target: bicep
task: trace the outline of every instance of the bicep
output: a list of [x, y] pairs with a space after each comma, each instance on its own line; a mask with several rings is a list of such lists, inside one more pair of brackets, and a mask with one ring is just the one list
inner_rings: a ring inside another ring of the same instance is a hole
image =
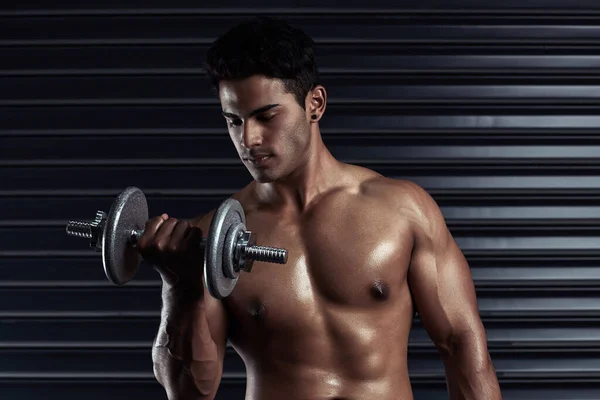
[[[204, 294], [204, 300], [206, 307], [206, 313], [210, 334], [212, 339], [216, 344], [220, 362], [220, 368], [222, 371], [222, 365], [226, 349], [228, 320], [227, 313], [223, 304], [220, 300], [213, 298], [209, 293], [205, 284], [203, 282]], [[215, 212], [214, 209], [209, 212], [196, 219], [193, 223], [195, 225], [201, 229], [205, 238], [208, 234], [212, 218]]]
[[484, 332], [480, 318], [474, 285], [468, 264], [461, 250], [449, 231], [438, 207], [432, 204], [427, 214], [427, 225], [417, 224], [415, 228], [413, 252], [408, 273], [408, 279], [416, 309], [423, 325], [434, 342], [438, 345], [443, 346], [454, 337], [473, 334], [477, 336]]
[[208, 325], [211, 337], [217, 347], [220, 375], [222, 371], [227, 342], [228, 320], [227, 313], [222, 302], [210, 296], [205, 286], [204, 291], [204, 296], [206, 307], [206, 313]]

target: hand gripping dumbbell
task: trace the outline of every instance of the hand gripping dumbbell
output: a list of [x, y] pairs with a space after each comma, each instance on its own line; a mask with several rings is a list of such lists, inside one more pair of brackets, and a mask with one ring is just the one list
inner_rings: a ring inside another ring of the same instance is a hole
[[[278, 248], [255, 245], [255, 234], [246, 230], [244, 210], [239, 202], [231, 197], [220, 204], [213, 216], [208, 234], [202, 241], [201, 245], [204, 250], [204, 282], [211, 296], [220, 299], [227, 297], [235, 287], [241, 271], [250, 272], [254, 261], [258, 261], [282, 264], [287, 263], [287, 250]], [[69, 221], [66, 228], [67, 235], [90, 239], [90, 247], [102, 253], [104, 270], [108, 280], [117, 285], [123, 285], [130, 281], [136, 274], [142, 259], [135, 247], [149, 217], [147, 201], [143, 192], [135, 187], [127, 187], [118, 195], [107, 214], [102, 211], [97, 211], [95, 221]]]

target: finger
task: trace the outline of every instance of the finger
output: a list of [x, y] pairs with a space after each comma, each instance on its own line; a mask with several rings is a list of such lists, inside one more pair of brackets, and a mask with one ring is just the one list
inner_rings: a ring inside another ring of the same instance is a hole
[[165, 251], [167, 246], [170, 241], [170, 237], [173, 231], [179, 220], [172, 218], [167, 219], [169, 220], [165, 220], [158, 230], [155, 235], [155, 240], [156, 246], [159, 251]]
[[154, 237], [156, 233], [160, 227], [165, 221], [161, 216], [157, 216], [159, 217], [154, 217], [150, 219], [146, 222], [144, 230], [138, 241], [138, 246], [141, 248], [145, 248], [152, 245], [154, 241]]
[[169, 245], [169, 251], [174, 253], [180, 250], [186, 251], [182, 246], [187, 235], [190, 227], [188, 222], [184, 220], [179, 220], [175, 226], [170, 236]]
[[190, 227], [187, 235], [185, 239], [185, 245], [188, 250], [189, 258], [195, 261], [201, 260], [204, 254], [201, 248], [201, 245], [203, 237], [203, 233], [201, 229], [197, 227]]

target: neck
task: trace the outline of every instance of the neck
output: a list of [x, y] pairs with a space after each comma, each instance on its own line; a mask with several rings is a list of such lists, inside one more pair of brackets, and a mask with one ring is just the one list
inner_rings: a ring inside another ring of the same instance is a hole
[[291, 206], [301, 212], [307, 209], [313, 200], [339, 183], [343, 164], [334, 158], [322, 141], [321, 135], [313, 130], [306, 159], [289, 175], [274, 182], [264, 183], [257, 183], [257, 193], [260, 198], [269, 202], [275, 202], [287, 206]]

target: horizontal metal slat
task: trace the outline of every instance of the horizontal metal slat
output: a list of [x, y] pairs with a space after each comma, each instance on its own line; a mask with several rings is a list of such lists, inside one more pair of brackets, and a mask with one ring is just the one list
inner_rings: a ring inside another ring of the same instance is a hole
[[[546, 39], [523, 39], [515, 38], [498, 40], [488, 39], [449, 39], [433, 38], [420, 40], [416, 39], [386, 39], [380, 38], [364, 39], [360, 37], [353, 38], [322, 38], [317, 44], [326, 45], [362, 46], [368, 45], [427, 46], [444, 44], [448, 46], [470, 46], [474, 47], [493, 46], [515, 47], [521, 50], [526, 46], [535, 47], [548, 47], [563, 50], [569, 49], [597, 51], [598, 47], [597, 39], [558, 39], [553, 37]], [[0, 46], [7, 48], [13, 47], [22, 48], [43, 46], [48, 48], [70, 46], [144, 46], [211, 45], [213, 38], [188, 39], [184, 38], [166, 39], [162, 38], [146, 39], [54, 39], [48, 40], [40, 39], [18, 40], [0, 40]]]
[[[488, 219], [490, 223], [508, 221], [509, 226], [530, 225], [523, 220], [528, 219], [536, 221], [548, 219], [551, 225], [570, 224], [569, 220], [592, 219], [600, 219], [600, 206], [595, 205], [595, 196], [584, 197], [574, 193], [571, 198], [553, 198], [551, 194], [545, 196], [542, 192], [538, 198], [529, 199], [528, 195], [511, 198], [507, 196], [506, 203], [501, 196], [488, 196], [484, 193], [470, 193], [450, 195], [438, 194], [433, 191], [432, 195], [440, 207], [446, 219], [451, 219], [469, 225], [472, 220], [474, 225], [483, 219]], [[53, 196], [49, 193], [41, 197], [35, 193], [28, 197], [0, 197], [0, 226], [43, 225], [48, 221], [61, 221], [75, 219], [89, 220], [93, 218], [97, 210], [108, 211], [119, 191], [115, 190], [113, 194], [100, 194], [94, 193], [69, 196]], [[184, 193], [161, 196], [154, 192], [146, 195], [150, 214], [166, 213], [181, 218], [192, 218], [216, 207], [231, 194], [225, 193], [218, 195], [185, 195]], [[545, 201], [556, 203], [562, 202], [562, 204], [549, 204]], [[47, 210], [53, 210], [50, 216]], [[520, 200], [524, 205], [517, 204]]]
[[[544, 287], [600, 287], [600, 251], [598, 256], [592, 261], [573, 258], [551, 262], [540, 261], [535, 265], [521, 263], [517, 260], [513, 261], [489, 258], [485, 261], [474, 260], [467, 256], [476, 287], [483, 288]], [[100, 288], [113, 286], [105, 276], [100, 255], [98, 252], [96, 257], [80, 258], [3, 258], [0, 270], [0, 288], [16, 289], [21, 288]], [[128, 287], [160, 287], [160, 279], [156, 271], [143, 262], [133, 280], [128, 283]]]
[[[581, 82], [567, 77], [548, 79], [530, 77], [522, 80], [514, 77], [512, 82], [499, 82], [498, 78], [491, 78], [475, 82], [476, 78], [467, 76], [462, 78], [428, 79], [398, 75], [383, 76], [374, 75], [370, 76], [326, 76], [321, 79], [328, 93], [328, 101], [335, 103], [355, 101], [408, 102], [466, 102], [474, 100], [492, 102], [525, 101], [543, 104], [549, 102], [558, 104], [571, 101], [598, 101], [598, 79], [587, 78]], [[170, 102], [202, 104], [215, 104], [219, 101], [210, 91], [208, 80], [202, 76], [175, 75], [169, 76], [76, 76], [68, 77], [42, 76], [0, 77], [0, 87], [4, 88], [0, 95], [1, 105], [75, 105], [80, 104], [93, 105], [138, 103], [157, 104]]]
[[[163, 400], [166, 394], [153, 377], [146, 374], [136, 379], [132, 377], [115, 378], [111, 379], [98, 377], [94, 379], [74, 376], [59, 379], [25, 378], [0, 380], [0, 391], [9, 398], [85, 398], [91, 400], [103, 400], [107, 398], [114, 400], [128, 400], [132, 398], [143, 398], [149, 400]], [[592, 379], [543, 379], [537, 378], [505, 379], [500, 376], [503, 398], [507, 400], [545, 400], [549, 398], [556, 400], [594, 400], [600, 397], [600, 386]], [[413, 376], [411, 382], [415, 399], [446, 400], [448, 396], [444, 377], [433, 378]], [[222, 400], [243, 398], [245, 394], [246, 382], [245, 378], [231, 378], [226, 376], [221, 382], [215, 400]]]
[[[454, 47], [459, 48], [463, 53], [469, 50], [476, 53], [486, 46], [500, 48], [505, 51], [512, 50], [522, 53], [528, 49], [540, 51], [542, 47], [552, 49], [562, 53], [570, 51], [594, 53], [598, 51], [598, 39], [559, 39], [555, 38], [541, 39], [521, 39], [517, 38], [500, 40], [446, 39], [433, 38], [421, 40], [409, 39], [386, 39], [382, 38], [366, 39], [357, 38], [343, 38], [321, 39], [317, 44], [321, 46], [381, 46], [385, 45], [410, 47], [415, 46], [426, 47], [444, 45], [448, 48]], [[7, 48], [16, 48], [25, 49], [31, 47], [44, 47], [48, 48], [94, 46], [209, 46], [214, 39], [63, 39], [47, 40], [39, 39], [37, 40], [12, 40], [0, 41], [0, 46]]]
[[[59, 167], [46, 167], [42, 170], [34, 167], [23, 167], [1, 168], [0, 175], [5, 183], [0, 192], [0, 196], [9, 195], [13, 192], [20, 195], [27, 191], [35, 192], [40, 190], [63, 194], [76, 187], [77, 193], [84, 193], [89, 190], [92, 195], [102, 181], [101, 189], [120, 192], [125, 186], [134, 185], [146, 192], [185, 190], [191, 191], [190, 186], [192, 182], [197, 186], [200, 181], [204, 189], [220, 193], [237, 191], [251, 182], [251, 177], [241, 164], [239, 165], [218, 166], [208, 165], [195, 167], [191, 166], [183, 166], [166, 168], [158, 166], [139, 166], [135, 169], [127, 166], [118, 167], [104, 166], [79, 168]], [[485, 168], [481, 165], [463, 168], [459, 168], [455, 165], [421, 166], [363, 164], [389, 178], [410, 180], [428, 190], [487, 189], [572, 189], [600, 189], [600, 174], [597, 170], [587, 171], [582, 167], [570, 168], [566, 166], [562, 168], [499, 168], [491, 166]]]
[[[19, 135], [0, 136], [0, 165], [89, 165], [106, 163], [113, 165], [132, 163], [197, 164], [238, 162], [239, 158], [224, 125], [219, 135], [130, 135], [124, 132], [122, 136], [110, 135], [45, 135], [35, 138]], [[507, 138], [486, 144], [475, 137], [470, 140], [442, 140], [450, 143], [445, 144], [431, 138], [407, 138], [402, 135], [380, 135], [375, 132], [371, 135], [323, 135], [324, 142], [334, 156], [343, 159], [386, 161], [417, 163], [450, 162], [483, 162], [487, 159], [508, 163], [558, 164], [585, 161], [585, 165], [593, 165], [600, 154], [600, 134], [571, 139], [567, 144], [559, 140], [552, 143], [551, 134], [546, 141], [533, 139], [525, 143]], [[85, 153], [75, 150], [86, 148]]]
[[[79, 288], [112, 288], [113, 284], [108, 281], [104, 272], [101, 255], [90, 249], [88, 258], [18, 258], [14, 259], [3, 258], [0, 268], [0, 288], [48, 288], [72, 287]], [[161, 283], [160, 277], [156, 271], [143, 260], [134, 279], [128, 283], [128, 287], [159, 287]], [[82, 250], [87, 247], [87, 243], [84, 239]]]
[[[416, 106], [356, 105], [351, 104], [335, 107], [329, 107], [320, 124], [323, 129], [334, 129], [364, 133], [367, 129], [374, 132], [381, 130], [387, 131], [400, 130], [445, 129], [460, 130], [483, 129], [593, 129], [598, 130], [600, 126], [600, 117], [582, 105], [579, 109], [562, 109], [553, 111], [549, 108], [539, 110], [490, 108], [447, 106], [440, 108]], [[219, 107], [213, 106], [122, 106], [66, 107], [6, 107], [0, 109], [0, 116], [4, 121], [3, 131], [66, 129], [176, 129], [197, 127], [221, 132], [226, 137], [227, 130]]]
[[[411, 77], [401, 75], [373, 76], [324, 76], [321, 81], [327, 90], [331, 100], [342, 99], [350, 99], [360, 94], [361, 99], [367, 98], [394, 101], [404, 100], [479, 99], [520, 99], [532, 100], [536, 98], [573, 99], [598, 99], [597, 89], [598, 79], [591, 77], [530, 77], [526, 79], [515, 77], [490, 77], [485, 79], [475, 76], [453, 77], [433, 77], [426, 79], [417, 76]], [[181, 101], [185, 99], [199, 103], [213, 103], [219, 100], [211, 93], [208, 80], [202, 76], [176, 75], [158, 76], [116, 76], [112, 77], [98, 76], [77, 76], [67, 77], [43, 76], [0, 77], [0, 85], [5, 89], [0, 95], [0, 99], [24, 101], [29, 100], [33, 101], [59, 99], [66, 101], [102, 99], [126, 100], [133, 101], [137, 98], [154, 99], [165, 101], [172, 99]], [[580, 79], [584, 84], [577, 84]]]
[[150, 349], [157, 333], [161, 317], [131, 319], [126, 318], [87, 319], [83, 318], [63, 319], [28, 319], [14, 320], [8, 319], [0, 320], [0, 329], [2, 333], [0, 341], [0, 348], [64, 348], [141, 348]]
[[[401, 129], [327, 129], [320, 129], [323, 140], [330, 144], [343, 139], [349, 144], [356, 140], [376, 140], [384, 142], [401, 142], [407, 145], [460, 145], [464, 146], [483, 145], [530, 145], [534, 143], [541, 147], [558, 145], [597, 145], [600, 141], [600, 130], [591, 128], [564, 127], [560, 129], [514, 128], [481, 128], [457, 129], [449, 127], [438, 129], [433, 128]], [[153, 141], [161, 139], [179, 141], [206, 138], [210, 140], [223, 140], [224, 128], [205, 129], [166, 128], [160, 129], [121, 129], [117, 128], [107, 129], [22, 129], [0, 130], [0, 141], [13, 146], [23, 140], [30, 145], [38, 140], [43, 143], [50, 138], [58, 140], [84, 140], [101, 141], [107, 138], [115, 140], [148, 140]]]
[[112, 287], [100, 288], [50, 288], [44, 289], [40, 288], [28, 289], [0, 289], [0, 297], [3, 303], [0, 307], [0, 315], [18, 315], [34, 317], [39, 314], [58, 317], [62, 314], [75, 316], [79, 315], [83, 317], [88, 313], [99, 316], [103, 314], [107, 317], [115, 316], [120, 314], [134, 316], [139, 315], [140, 317], [154, 315], [160, 312], [161, 302], [160, 287], [149, 288], [123, 287], [113, 285]]
[[[490, 111], [490, 109], [497, 109], [497, 111], [530, 113], [534, 111], [545, 112], [559, 111], [568, 115], [574, 112], [589, 112], [600, 108], [600, 102], [596, 99], [554, 99], [550, 98], [518, 99], [446, 99], [442, 98], [428, 99], [402, 99], [398, 100], [378, 99], [338, 99], [334, 98], [329, 100], [328, 104], [335, 107], [348, 105], [355, 106], [397, 106], [400, 112], [415, 111], [417, 107], [428, 108], [442, 113], [447, 112], [456, 113], [465, 110], [472, 112]], [[212, 100], [198, 99], [147, 99], [135, 98], [122, 100], [118, 99], [104, 99], [58, 100], [54, 99], [46, 100], [12, 100], [0, 101], [0, 106], [7, 107], [115, 107], [121, 106], [136, 107], [170, 106], [174, 107], [203, 106], [213, 106], [218, 104]]]
[[[552, 189], [548, 189], [529, 187], [523, 187], [514, 189], [474, 188], [455, 189], [431, 188], [428, 189], [429, 193], [433, 196], [440, 205], [445, 206], [453, 205], [468, 206], [493, 206], [491, 205], [509, 207], [518, 206], [522, 207], [531, 206], [538, 206], [541, 202], [546, 206], [557, 206], [561, 207], [567, 204], [574, 206], [585, 206], [598, 203], [596, 201], [598, 195], [595, 189], [580, 189], [574, 188]], [[532, 212], [533, 217], [537, 212]]]
[[[451, 171], [457, 174], [464, 174], [471, 175], [475, 171], [485, 175], [512, 174], [521, 176], [533, 173], [543, 176], [553, 175], [564, 176], [575, 167], [582, 176], [595, 176], [600, 171], [600, 158], [581, 157], [576, 159], [555, 157], [545, 158], [516, 159], [498, 157], [480, 158], [471, 159], [464, 157], [420, 158], [398, 158], [394, 155], [385, 155], [367, 147], [362, 158], [351, 158], [336, 152], [335, 156], [339, 161], [381, 171], [386, 171], [402, 169], [407, 173], [422, 174], [426, 173], [437, 174], [441, 171]], [[6, 170], [44, 168], [62, 168], [66, 169], [93, 168], [154, 168], [158, 166], [165, 170], [184, 168], [232, 168], [244, 166], [238, 156], [234, 158], [223, 158], [219, 159], [211, 158], [176, 159], [163, 158], [158, 160], [153, 158], [137, 159], [108, 158], [104, 159], [78, 159], [64, 160], [60, 159], [32, 160], [14, 160], [0, 161], [0, 167]], [[348, 149], [341, 147], [345, 151], [351, 152], [355, 150], [356, 154], [360, 155], [360, 149]], [[329, 148], [335, 151], [336, 147]]]
[[[0, 311], [0, 319], [20, 320], [43, 319], [91, 319], [104, 320], [109, 318], [152, 319], [156, 319], [160, 317], [160, 311], [100, 311], [43, 311]], [[501, 312], [485, 310], [480, 309], [481, 318], [493, 320], [519, 320], [517, 322], [533, 320], [536, 321], [541, 319], [545, 321], [552, 321], [561, 319], [571, 318], [593, 322], [598, 322], [598, 312], [584, 308], [580, 309], [564, 310], [553, 309], [542, 312], [527, 310], [514, 310]], [[567, 288], [570, 290], [578, 290], [581, 288]], [[556, 288], [547, 288], [553, 290]]]
[[[339, 74], [423, 73], [445, 75], [459, 73], [463, 74], [496, 73], [506, 74], [523, 73], [531, 74], [566, 73], [592, 73], [597, 77], [600, 64], [600, 57], [594, 49], [558, 48], [550, 55], [545, 45], [537, 49], [528, 47], [503, 49], [494, 48], [495, 52], [490, 54], [490, 46], [484, 46], [480, 49], [470, 48], [466, 49], [428, 46], [420, 51], [413, 46], [402, 48], [397, 45], [354, 45], [350, 46], [334, 45], [323, 45], [318, 47], [317, 61], [321, 72], [326, 75]], [[200, 74], [207, 46], [194, 45], [186, 46], [91, 46], [56, 47], [50, 48], [42, 46], [24, 48], [12, 47], [0, 47], [0, 59], [4, 60], [0, 68], [0, 75], [17, 76], [59, 74], [79, 75], [84, 74], [183, 74]]]
[[[97, 378], [93, 379], [83, 379], [75, 375], [68, 377], [43, 379], [32, 376], [28, 379], [22, 378], [7, 377], [0, 381], [0, 392], [8, 399], [71, 399], [104, 400], [108, 398], [115, 400], [143, 399], [148, 400], [164, 400], [166, 393], [154, 377], [147, 373], [142, 377], [135, 379], [128, 378], [118, 379]], [[238, 384], [224, 380], [219, 390], [218, 400], [224, 400], [232, 398], [243, 398], [245, 391], [245, 381]]]
[[[108, 212], [118, 193], [118, 191], [113, 195], [96, 196], [56, 197], [49, 196], [42, 199], [35, 196], [17, 197], [0, 197], [0, 226], [15, 225], [12, 221], [19, 220], [24, 222], [36, 220], [39, 222], [50, 217], [56, 220], [64, 220], [79, 219], [88, 220], [93, 219], [97, 210]], [[217, 207], [228, 195], [217, 196], [166, 196], [146, 195], [150, 215], [165, 213], [180, 218], [191, 218]], [[593, 215], [596, 210], [591, 207], [588, 214]], [[576, 207], [571, 212], [579, 214]], [[51, 216], [47, 211], [51, 209]], [[567, 215], [569, 211], [563, 210]]]
[[[0, 327], [3, 332], [0, 342], [0, 348], [9, 349], [150, 349], [158, 330], [159, 316], [145, 319], [116, 318], [96, 319], [38, 319], [0, 320]], [[600, 345], [600, 329], [594, 321], [560, 320], [519, 320], [517, 325], [514, 320], [487, 320], [483, 318], [489, 347], [495, 349], [512, 349], [517, 352], [521, 349], [537, 349], [542, 352], [551, 347], [558, 348], [585, 348], [598, 349]], [[409, 349], [433, 349], [433, 344], [418, 318], [414, 323], [409, 338]]]
[[[555, 155], [545, 158], [519, 158], [519, 154], [506, 154], [507, 157], [497, 157], [479, 158], [461, 157], [460, 152], [467, 152], [468, 148], [457, 149], [456, 154], [447, 156], [440, 152], [441, 158], [427, 158], [414, 155], [403, 157], [404, 151], [414, 150], [428, 154], [436, 153], [436, 148], [419, 147], [395, 147], [391, 149], [365, 146], [364, 150], [357, 147], [328, 146], [338, 161], [383, 171], [405, 168], [407, 172], [419, 174], [427, 173], [435, 174], [442, 170], [448, 170], [458, 173], [471, 173], [475, 168], [483, 175], [502, 173], [512, 173], [522, 175], [534, 172], [540, 175], [564, 175], [575, 167], [582, 175], [594, 175], [600, 170], [600, 157], [589, 157], [588, 152], [592, 155], [596, 148], [587, 148], [579, 158], [561, 158]], [[147, 168], [177, 169], [210, 167], [215, 168], [228, 168], [243, 167], [242, 161], [236, 154], [235, 158], [171, 158], [163, 157], [134, 159], [130, 158], [74, 159], [68, 160], [53, 158], [42, 160], [28, 159], [0, 160], [0, 169], [13, 170], [31, 168], [75, 169], [82, 168], [124, 168], [128, 167]], [[576, 151], [577, 147], [573, 146], [565, 151], [578, 155]], [[476, 153], [484, 148], [475, 148]], [[400, 154], [394, 153], [397, 148]]]
[[[597, 194], [574, 193], [570, 196], [558, 196], [547, 192], [534, 196], [530, 193], [524, 193], [519, 197], [517, 193], [513, 197], [474, 191], [466, 193], [444, 194], [432, 193], [446, 219], [472, 221], [487, 219], [495, 221], [515, 220], [514, 224], [519, 224], [522, 219], [548, 219], [558, 224], [565, 223], [571, 219], [600, 219], [600, 207], [597, 203]], [[43, 196], [33, 192], [30, 196], [0, 197], [0, 226], [11, 226], [43, 224], [47, 220], [93, 219], [97, 210], [108, 211], [120, 190], [116, 190], [110, 194], [100, 194], [93, 191], [87, 194], [73, 195], [48, 194]], [[146, 194], [150, 214], [166, 213], [181, 218], [191, 218], [216, 207], [233, 192], [211, 195], [177, 193], [161, 195], [155, 192]], [[48, 215], [48, 210], [52, 210], [52, 214]]]
[[[558, 219], [548, 216], [544, 219], [534, 219], [527, 216], [511, 219], [491, 218], [473, 219], [459, 219], [446, 217], [446, 223], [453, 232], [460, 235], [470, 232], [481, 234], [503, 234], [530, 233], [536, 235], [543, 235], [549, 232], [556, 234], [570, 233], [575, 234], [595, 233], [600, 227], [600, 219], [589, 216], [579, 219]], [[5, 220], [0, 220], [0, 229], [14, 229], [16, 233], [27, 229], [31, 234], [35, 234], [36, 230], [41, 229], [44, 234], [51, 230], [63, 230], [66, 226], [68, 221], [73, 218], [59, 220], [55, 219]], [[188, 213], [186, 218], [194, 218], [212, 209], [200, 209], [196, 208], [195, 212]], [[95, 219], [95, 209], [94, 213], [90, 212], [84, 220], [89, 221]], [[101, 211], [108, 212], [108, 207]], [[163, 211], [151, 214], [158, 215]], [[214, 206], [218, 206], [219, 202], [215, 202]], [[178, 210], [180, 216], [182, 210]]]
[[[91, 373], [100, 376], [136, 375], [141, 377], [152, 371], [151, 349], [118, 350], [100, 349], [22, 350], [14, 349], [0, 350], [3, 359], [0, 365], [0, 377], [16, 376], [29, 373], [31, 365], [36, 365], [36, 372], [31, 371], [31, 377], [48, 375], [61, 376], [84, 376]], [[595, 376], [600, 376], [598, 368], [598, 353], [589, 349], [583, 350], [562, 351], [549, 349], [545, 351], [532, 351], [522, 350], [517, 354], [513, 351], [491, 349], [490, 353], [499, 376], [522, 375], [530, 373], [543, 378], [569, 373], [578, 372]], [[408, 359], [409, 374], [419, 376], [443, 376], [444, 370], [437, 349], [409, 350]], [[224, 365], [224, 378], [245, 377], [245, 367], [240, 357], [231, 348], [226, 354]], [[60, 363], [55, 362], [59, 359]]]
[[[546, 206], [557, 206], [562, 207], [566, 204], [574, 206], [595, 206], [600, 195], [600, 189], [556, 188], [530, 188], [525, 187], [516, 189], [496, 188], [461, 188], [455, 189], [449, 188], [426, 188], [441, 206], [521, 206], [538, 206], [541, 202]], [[10, 202], [21, 201], [40, 201], [44, 199], [51, 199], [47, 201], [59, 201], [63, 199], [73, 200], [77, 198], [88, 199], [102, 198], [109, 205], [124, 187], [110, 189], [94, 188], [56, 190], [52, 189], [8, 190], [0, 191], [0, 198]], [[148, 188], [144, 189], [147, 199], [170, 197], [178, 200], [196, 198], [209, 198], [220, 202], [224, 197], [233, 195], [239, 188], [220, 189], [202, 188], [164, 188]], [[97, 200], [94, 200], [93, 208], [98, 208]], [[88, 218], [87, 213], [81, 217]], [[70, 219], [73, 214], [69, 214]]]
[[[566, 115], [586, 115], [600, 108], [600, 103], [596, 100], [541, 100], [537, 101], [519, 100], [450, 100], [446, 99], [393, 101], [361, 99], [333, 99], [327, 102], [332, 107], [348, 106], [356, 108], [385, 108], [388, 112], [393, 111], [401, 115], [414, 113], [418, 115], [438, 113], [452, 115], [473, 113], [475, 114], [486, 113], [493, 116], [511, 114], [522, 115], [558, 113]], [[139, 99], [121, 101], [111, 99], [99, 100], [64, 101], [60, 100], [38, 101], [14, 101], [2, 102], [1, 105], [12, 111], [25, 108], [40, 108], [44, 107], [56, 109], [67, 108], [118, 107], [147, 108], [158, 107], [185, 108], [193, 106], [200, 108], [208, 107], [213, 109], [219, 106], [217, 101], [205, 102], [204, 100], [194, 101], [175, 99], [171, 100]]]
[[[486, 331], [488, 346], [492, 348], [514, 348], [516, 352], [524, 348], [571, 348], [596, 347], [600, 339], [600, 331], [592, 320], [548, 319], [491, 319], [484, 316], [482, 321]], [[423, 348], [431, 348], [432, 344], [430, 337], [418, 318], [413, 324], [409, 338], [409, 346]]]
[[[159, 287], [152, 288], [126, 287], [96, 288], [35, 288], [31, 289], [17, 288], [10, 289], [6, 288], [0, 289], [0, 318], [104, 318], [118, 316], [148, 317], [159, 315], [161, 304]], [[573, 288], [566, 287], [556, 288], [478, 288], [477, 293], [480, 312], [485, 316], [504, 317], [553, 317], [576, 316], [598, 316], [600, 312], [600, 296], [599, 289]]]
[[[597, 370], [598, 362], [598, 353], [589, 349], [581, 350], [574, 349], [566, 350], [547, 349], [543, 351], [521, 349], [516, 353], [512, 350], [489, 349], [497, 374], [501, 376], [509, 376], [513, 374], [522, 374], [529, 373], [541, 377], [547, 377], [551, 374], [558, 375], [562, 373], [573, 373], [590, 374], [594, 376], [600, 376], [600, 370]], [[444, 369], [438, 351], [432, 348], [425, 350], [415, 350], [409, 351], [408, 360], [409, 373], [420, 375], [431, 374], [444, 374]]]
[[389, 1], [375, 1], [367, 4], [356, 0], [351, 0], [344, 3], [344, 8], [340, 10], [335, 3], [310, 0], [303, 2], [303, 7], [282, 7], [282, 3], [271, 0], [261, 0], [253, 4], [252, 9], [239, 7], [239, 2], [218, 2], [214, 0], [210, 0], [203, 3], [203, 8], [198, 8], [197, 3], [181, 0], [171, 4], [170, 8], [165, 8], [164, 3], [154, 0], [145, 2], [142, 8], [137, 2], [126, 1], [121, 3], [112, 1], [102, 3], [102, 8], [92, 3], [84, 5], [71, 1], [61, 3], [61, 7], [48, 8], [48, 6], [32, 0], [28, 1], [19, 5], [19, 12], [10, 7], [1, 8], [0, 11], [8, 15], [20, 13], [66, 12], [71, 11], [75, 13], [112, 12], [116, 13], [136, 9], [143, 11], [161, 10], [166, 13], [184, 10], [188, 12], [195, 10], [215, 13], [242, 14], [273, 12], [279, 13], [310, 12], [318, 13], [337, 12], [366, 12], [378, 9], [382, 12], [388, 12], [392, 11], [408, 13], [441, 13], [448, 12], [473, 13], [498, 12], [531, 13], [535, 10], [543, 14], [549, 12], [566, 14], [584, 11], [591, 13], [598, 9], [598, 5], [592, 0], [583, 0], [572, 5], [564, 0], [545, 1], [541, 0], [532, 0], [524, 4], [516, 0], [508, 0], [502, 3], [473, 2], [466, 0], [457, 0], [450, 4], [441, 0], [427, 0], [417, 3], [402, 1], [395, 4], [396, 7], [389, 7]]
[[[48, 140], [0, 139], [0, 146], [6, 145], [0, 153], [0, 167], [121, 167], [130, 166], [145, 167], [160, 166], [164, 168], [186, 166], [241, 166], [242, 162], [228, 136], [220, 139], [200, 138], [196, 140], [161, 139], [147, 139], [143, 141], [136, 139], [119, 138], [96, 140], [52, 139]], [[542, 172], [559, 171], [566, 168], [575, 167], [582, 171], [598, 170], [600, 166], [600, 146], [588, 145], [561, 145], [552, 146], [518, 145], [424, 146], [414, 145], [391, 139], [351, 140], [336, 140], [325, 138], [324, 142], [334, 157], [341, 161], [353, 164], [390, 165], [436, 170], [446, 166], [452, 169], [478, 168], [482, 170], [507, 169], [527, 170], [533, 168]], [[86, 154], [73, 150], [78, 148], [90, 148]]]
[[[600, 32], [591, 20], [579, 21], [577, 30], [572, 30], [573, 21], [543, 21], [544, 26], [535, 26], [536, 20], [526, 23], [508, 20], [484, 20], [485, 16], [477, 20], [472, 17], [468, 19], [456, 15], [455, 19], [434, 17], [415, 19], [413, 15], [390, 14], [384, 15], [346, 15], [342, 12], [335, 19], [335, 24], [328, 23], [333, 18], [329, 15], [287, 15], [286, 19], [291, 23], [302, 28], [318, 43], [346, 40], [370, 41], [394, 41], [398, 43], [421, 43], [425, 41], [437, 44], [444, 42], [491, 43], [518, 41], [519, 43], [545, 40], [550, 44], [569, 39], [576, 43], [597, 40], [600, 36]], [[63, 18], [45, 17], [4, 18], [2, 24], [7, 33], [0, 41], [0, 45], [16, 45], [70, 43], [94, 44], [101, 43], [194, 43], [205, 44], [211, 42], [226, 29], [243, 20], [246, 16], [198, 14], [150, 16], [145, 15], [127, 16]]]
[[[151, 349], [83, 349], [1, 349], [2, 361], [0, 365], [0, 375], [26, 373], [31, 365], [37, 365], [36, 373], [69, 374], [101, 374], [109, 371], [114, 375], [121, 373], [125, 375], [133, 373], [142, 374], [152, 368]], [[553, 350], [536, 351], [521, 349], [519, 353], [515, 353], [514, 349], [491, 349], [490, 352], [498, 374], [503, 375], [531, 372], [542, 378], [547, 373], [555, 375], [566, 372], [580, 371], [599, 376], [600, 372], [597, 368], [598, 360], [598, 353], [589, 349]], [[436, 348], [409, 350], [408, 358], [409, 372], [416, 375], [441, 375], [444, 371]], [[232, 349], [228, 349], [224, 363], [226, 377], [245, 375], [245, 368], [242, 360]], [[62, 360], [57, 364], [56, 359]]]
[[572, 236], [528, 236], [524, 235], [519, 237], [514, 232], [513, 235], [493, 235], [485, 236], [478, 232], [474, 231], [473, 233], [478, 236], [454, 234], [455, 239], [460, 248], [465, 250], [490, 251], [522, 250], [531, 251], [544, 251], [557, 249], [572, 250], [585, 250], [598, 251], [598, 246], [600, 239], [598, 235], [592, 236], [588, 235]]
[[[151, 347], [143, 349], [87, 349], [83, 348], [75, 349], [33, 349], [29, 350], [17, 349], [0, 349], [0, 376], [11, 374], [26, 374], [30, 371], [34, 377], [37, 374], [99, 374], [108, 373], [112, 375], [137, 373], [142, 374], [152, 371], [153, 364], [152, 360]], [[225, 375], [240, 375], [245, 373], [245, 368], [242, 360], [231, 348], [226, 352], [224, 362], [226, 370]], [[31, 371], [33, 365], [35, 369]]]
[[[504, 227], [470, 226], [463, 228], [453, 227], [451, 220], [449, 225], [457, 241], [462, 248], [467, 249], [487, 250], [496, 249], [547, 249], [551, 248], [562, 249], [597, 249], [600, 238], [600, 226], [597, 222], [589, 226], [564, 226], [529, 228], [526, 223], [522, 224], [515, 224], [510, 227]], [[89, 240], [67, 236], [65, 232], [66, 223], [50, 227], [0, 227], [0, 253], [36, 251], [61, 251], [86, 250], [89, 246]], [[246, 226], [251, 230], [255, 229], [251, 224]]]

